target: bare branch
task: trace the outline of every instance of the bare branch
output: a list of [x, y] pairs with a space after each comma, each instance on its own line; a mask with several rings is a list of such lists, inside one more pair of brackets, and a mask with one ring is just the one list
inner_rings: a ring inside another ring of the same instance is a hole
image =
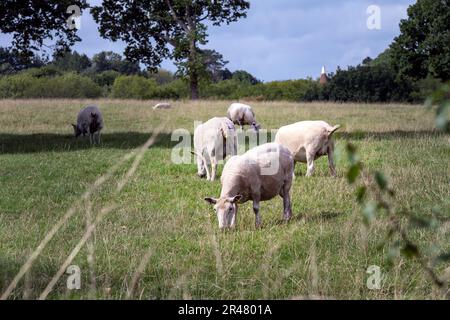
[[169, 11], [173, 18], [180, 26], [186, 33], [189, 33], [189, 29], [185, 23], [177, 16], [175, 11], [174, 10], [170, 0], [166, 0], [166, 3], [169, 8]]
[[207, 13], [207, 14], [202, 17], [201, 17], [196, 21], [200, 22], [205, 20], [209, 18], [210, 14], [210, 12]]

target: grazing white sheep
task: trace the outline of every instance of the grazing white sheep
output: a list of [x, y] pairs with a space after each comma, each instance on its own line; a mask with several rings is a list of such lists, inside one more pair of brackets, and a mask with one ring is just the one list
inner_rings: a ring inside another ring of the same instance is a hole
[[284, 211], [283, 217], [286, 221], [290, 219], [292, 215], [290, 193], [292, 181], [294, 166], [293, 158], [291, 152], [285, 147], [277, 143], [267, 143], [254, 148], [239, 156], [234, 156], [228, 160], [224, 167], [221, 179], [222, 188], [219, 199], [208, 197], [204, 199], [209, 203], [213, 204], [218, 218], [219, 228], [223, 228], [234, 227], [236, 223], [236, 215], [238, 210], [237, 203], [243, 203], [249, 200], [253, 200], [253, 208], [255, 215], [255, 223], [258, 228], [261, 224], [261, 220], [259, 212], [260, 208], [260, 201], [270, 200], [279, 194], [283, 199]]
[[323, 121], [302, 121], [296, 123], [284, 126], [279, 129], [275, 137], [275, 142], [279, 143], [287, 147], [291, 152], [294, 158], [295, 162], [307, 163], [307, 171], [306, 176], [311, 176], [314, 170], [314, 160], [326, 154], [328, 155], [329, 167], [332, 175], [337, 176], [333, 159], [334, 147], [334, 142], [332, 138], [332, 134], [341, 127], [338, 125], [332, 126]]
[[78, 114], [77, 120], [77, 124], [72, 124], [74, 131], [75, 138], [81, 135], [85, 136], [87, 133], [89, 136], [91, 144], [95, 142], [95, 134], [97, 137], [97, 141], [99, 144], [101, 139], [100, 137], [101, 131], [103, 128], [103, 118], [101, 112], [97, 106], [88, 106], [81, 110]]
[[255, 114], [250, 106], [242, 103], [232, 103], [228, 109], [227, 115], [230, 120], [234, 123], [240, 125], [242, 130], [244, 125], [250, 125], [254, 130], [258, 132], [261, 127], [256, 121]]
[[[218, 162], [224, 159], [228, 154], [233, 155], [237, 155], [237, 139], [234, 125], [230, 120], [225, 117], [214, 117], [196, 128], [194, 132], [194, 153], [197, 159], [198, 175], [203, 178], [206, 174], [207, 180], [215, 180]], [[211, 165], [211, 175], [208, 169], [208, 165]]]
[[172, 107], [170, 103], [160, 103], [156, 104], [153, 108], [154, 110], [159, 109], [171, 109]]

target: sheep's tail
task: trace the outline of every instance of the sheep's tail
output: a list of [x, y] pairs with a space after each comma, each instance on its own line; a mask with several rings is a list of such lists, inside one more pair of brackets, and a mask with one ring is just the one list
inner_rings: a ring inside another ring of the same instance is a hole
[[340, 125], [336, 125], [333, 127], [329, 127], [328, 130], [328, 136], [330, 136], [341, 127]]
[[210, 177], [211, 177], [210, 172], [209, 173], [207, 162], [203, 155], [200, 154], [194, 151], [191, 151], [191, 153], [201, 158], [204, 164], [204, 167], [207, 173], [207, 176]]

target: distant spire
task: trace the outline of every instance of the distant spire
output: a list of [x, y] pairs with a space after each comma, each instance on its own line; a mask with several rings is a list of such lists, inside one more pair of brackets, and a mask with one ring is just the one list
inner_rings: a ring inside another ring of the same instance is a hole
[[323, 66], [322, 69], [320, 78], [319, 82], [321, 85], [325, 85], [328, 81], [328, 78], [325, 70], [325, 66]]

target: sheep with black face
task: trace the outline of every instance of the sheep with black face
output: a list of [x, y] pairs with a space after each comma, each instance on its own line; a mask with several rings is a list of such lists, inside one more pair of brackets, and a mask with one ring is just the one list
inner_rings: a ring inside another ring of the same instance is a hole
[[89, 136], [91, 144], [95, 142], [95, 136], [97, 136], [97, 141], [99, 144], [101, 139], [100, 137], [101, 131], [103, 128], [103, 118], [102, 114], [97, 106], [88, 106], [81, 110], [78, 114], [77, 120], [77, 124], [72, 124], [73, 130], [74, 128], [74, 133], [75, 137], [79, 137], [81, 135], [85, 136], [87, 133]]

